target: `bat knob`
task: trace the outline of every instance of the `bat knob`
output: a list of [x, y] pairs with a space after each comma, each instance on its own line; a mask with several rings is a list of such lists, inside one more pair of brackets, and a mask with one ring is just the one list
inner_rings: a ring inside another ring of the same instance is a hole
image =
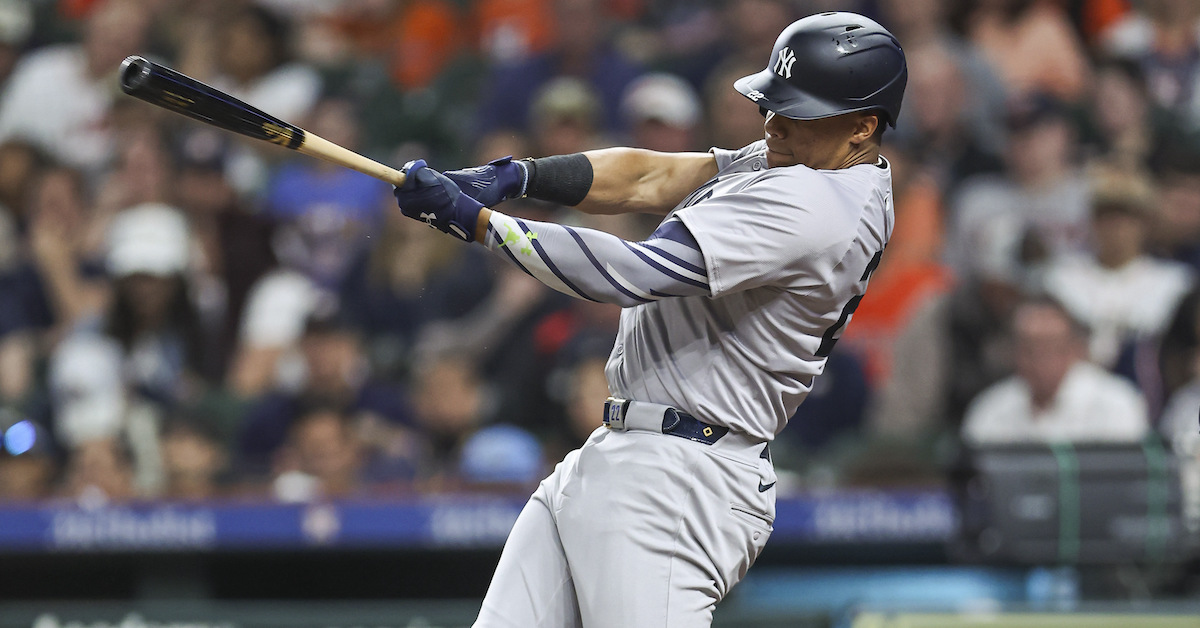
[[128, 56], [122, 63], [119, 73], [121, 88], [126, 94], [132, 94], [145, 85], [150, 78], [152, 70], [151, 62], [140, 56]]

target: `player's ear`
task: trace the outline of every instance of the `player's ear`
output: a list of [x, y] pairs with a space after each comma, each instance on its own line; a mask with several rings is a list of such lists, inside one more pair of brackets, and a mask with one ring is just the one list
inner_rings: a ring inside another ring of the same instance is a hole
[[851, 143], [857, 145], [870, 140], [875, 134], [881, 123], [880, 114], [873, 112], [866, 112], [858, 115], [851, 139]]

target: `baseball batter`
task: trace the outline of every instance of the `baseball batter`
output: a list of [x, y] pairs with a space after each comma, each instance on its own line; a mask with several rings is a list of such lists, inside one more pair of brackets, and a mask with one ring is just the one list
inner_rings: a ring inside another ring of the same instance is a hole
[[[897, 120], [907, 75], [904, 54], [895, 38], [874, 21], [852, 13], [826, 13], [797, 20], [780, 34], [765, 70], [737, 81], [734, 87], [763, 110], [765, 139], [734, 151], [713, 148], [709, 153], [666, 154], [622, 148], [529, 160], [500, 159], [475, 169], [438, 173], [419, 161], [406, 165], [408, 180], [395, 194], [403, 213], [463, 240], [479, 242], [547, 285], [569, 295], [623, 306], [620, 329], [606, 368], [611, 397], [602, 411], [605, 425], [562, 461], [531, 497], [510, 534], [475, 626], [530, 627], [709, 626], [714, 608], [754, 563], [773, 529], [776, 481], [767, 446], [803, 401], [868, 285], [893, 228], [890, 167], [879, 151], [883, 129]], [[648, 240], [633, 243], [599, 231], [525, 220], [488, 209], [520, 195], [558, 202], [595, 213], [652, 212], [667, 216]]]

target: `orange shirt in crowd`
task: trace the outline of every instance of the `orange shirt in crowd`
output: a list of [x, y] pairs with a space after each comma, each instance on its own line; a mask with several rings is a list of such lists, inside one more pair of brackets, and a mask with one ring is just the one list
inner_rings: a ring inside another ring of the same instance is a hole
[[839, 342], [853, 348], [863, 359], [868, 382], [873, 386], [881, 385], [890, 375], [893, 344], [911, 316], [929, 299], [948, 290], [953, 280], [951, 271], [940, 262], [943, 240], [941, 196], [934, 180], [922, 177], [914, 180], [897, 195], [895, 205], [897, 217], [893, 234], [879, 266], [871, 278], [869, 288]]

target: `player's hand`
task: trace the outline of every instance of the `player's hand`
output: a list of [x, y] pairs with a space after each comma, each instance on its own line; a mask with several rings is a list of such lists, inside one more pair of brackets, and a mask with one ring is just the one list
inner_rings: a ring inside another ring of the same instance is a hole
[[441, 173], [428, 167], [423, 159], [408, 162], [402, 170], [406, 176], [405, 184], [394, 189], [394, 194], [401, 213], [408, 217], [425, 222], [432, 227], [467, 242], [474, 241], [479, 212], [483, 209], [483, 205], [462, 192], [458, 185]]
[[443, 174], [458, 185], [463, 192], [487, 207], [494, 207], [504, 201], [524, 196], [528, 177], [526, 166], [518, 161], [513, 161], [511, 155], [489, 162], [485, 165], [465, 169], [448, 171]]

